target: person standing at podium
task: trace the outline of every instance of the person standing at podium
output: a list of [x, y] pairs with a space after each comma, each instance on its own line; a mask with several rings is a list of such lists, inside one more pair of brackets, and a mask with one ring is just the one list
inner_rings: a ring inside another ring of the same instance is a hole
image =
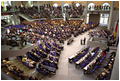
[[87, 37], [84, 37], [84, 41], [83, 39], [84, 43], [85, 46], [86, 38]]

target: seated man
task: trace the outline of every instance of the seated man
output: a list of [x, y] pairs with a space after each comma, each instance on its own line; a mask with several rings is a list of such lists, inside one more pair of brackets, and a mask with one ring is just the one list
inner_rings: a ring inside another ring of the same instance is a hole
[[58, 68], [58, 67], [54, 60], [53, 60], [52, 64], [54, 64], [54, 66], [57, 70]]
[[104, 50], [107, 52], [109, 51], [109, 46], [106, 46], [108, 47]]
[[43, 55], [43, 58], [46, 58], [47, 57], [47, 53], [41, 50], [38, 52]]
[[99, 74], [96, 78], [96, 80], [103, 80], [104, 79], [102, 74]]
[[41, 61], [40, 63], [39, 61], [38, 68], [42, 67]]
[[107, 77], [107, 73], [104, 71], [106, 70], [102, 71], [102, 73], [103, 79]]
[[54, 58], [49, 55], [48, 59], [50, 60], [54, 60], [52, 59]]
[[115, 58], [116, 54], [116, 52], [112, 52], [110, 56], [110, 59]]
[[84, 71], [85, 74], [89, 74], [93, 68], [92, 67], [90, 64], [87, 68], [88, 69]]
[[114, 41], [108, 41], [107, 45], [109, 46], [113, 46], [111, 45], [116, 43], [116, 39], [112, 40]]
[[40, 69], [42, 71], [46, 72], [46, 69], [41, 66]]
[[32, 61], [29, 61], [29, 66], [33, 67], [33, 69], [36, 65], [36, 62]]
[[98, 56], [96, 59], [95, 66], [99, 66], [100, 60], [100, 58]]
[[23, 71], [22, 71], [18, 68], [14, 71], [18, 73], [17, 74], [23, 73]]
[[31, 76], [30, 75], [29, 80], [33, 80], [35, 79]]
[[29, 54], [33, 57], [38, 61], [40, 58], [40, 56], [39, 56], [33, 52], [31, 51]]
[[27, 58], [23, 56], [22, 57], [22, 61], [25, 62], [26, 62]]
[[50, 63], [49, 59], [46, 59], [46, 57], [43, 61], [43, 65], [45, 65], [45, 62], [48, 63], [49, 67], [51, 62]]

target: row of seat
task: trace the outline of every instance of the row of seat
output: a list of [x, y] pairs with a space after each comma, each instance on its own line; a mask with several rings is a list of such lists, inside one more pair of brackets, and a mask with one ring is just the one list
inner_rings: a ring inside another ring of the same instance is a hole
[[8, 70], [14, 74], [19, 77], [23, 80], [25, 79], [25, 77], [21, 75], [21, 74], [17, 72], [12, 69], [8, 69], [10, 68], [5, 64], [4, 63], [2, 60], [3, 67], [4, 65], [7, 69]]
[[[102, 71], [102, 73], [99, 74], [98, 76], [96, 77], [96, 80], [106, 80], [109, 79], [109, 77], [111, 74], [113, 68], [114, 62], [115, 61], [115, 55], [116, 55], [116, 52], [113, 51], [112, 53], [109, 53], [110, 54], [112, 55], [108, 58], [109, 59], [108, 63], [103, 67], [105, 69]], [[107, 53], [108, 53], [108, 52]]]
[[20, 28], [27, 27], [26, 25], [22, 24], [18, 25], [14, 25], [10, 27], [6, 27], [9, 29], [16, 28], [22, 29]]
[[23, 61], [22, 60], [18, 55], [17, 58], [21, 63], [22, 63], [28, 67], [30, 69], [35, 67], [33, 67], [29, 66], [29, 64]]
[[105, 51], [98, 52], [100, 53], [96, 56], [97, 57], [93, 59], [88, 65], [84, 67], [84, 73], [87, 74], [92, 74], [96, 69], [101, 67], [102, 65], [101, 64], [103, 60], [104, 60], [107, 55], [107, 53], [108, 53], [110, 49], [106, 51], [105, 55], [102, 53]]
[[99, 69], [102, 65], [101, 64], [103, 60], [104, 60], [107, 55], [107, 52], [104, 57], [98, 62], [100, 62], [99, 65], [94, 67], [94, 69], [89, 73], [92, 74], [98, 67]]
[[89, 65], [89, 62], [93, 59], [91, 58], [95, 58], [94, 57], [99, 49], [100, 48], [96, 49], [93, 55], [87, 59], [88, 60], [81, 64], [81, 66], [82, 68], [86, 66], [88, 63]]
[[[1, 62], [2, 62], [2, 65], [3, 65], [1, 69], [4, 67], [6, 67], [8, 71], [7, 73], [11, 72], [10, 73], [13, 73], [14, 75], [12, 75], [12, 78], [14, 78], [15, 80], [39, 80], [38, 78], [35, 77], [34, 78], [32, 76], [28, 76], [27, 74], [23, 73], [23, 71], [18, 68], [15, 69], [15, 68], [11, 68], [11, 67], [16, 67], [16, 65], [10, 64], [10, 66], [8, 66], [8, 63], [7, 64], [5, 62], [3, 62], [3, 60]], [[11, 61], [8, 61], [10, 63]], [[6, 60], [7, 61], [7, 60]], [[17, 70], [17, 71], [16, 71]]]
[[[90, 46], [86, 47], [83, 48], [75, 54], [68, 58], [68, 59], [70, 63], [74, 62], [74, 63], [86, 54], [90, 47]], [[77, 57], [77, 58], [76, 59], [76, 57]]]
[[79, 59], [85, 55], [86, 55], [86, 54], [88, 51], [90, 47], [89, 45], [86, 50], [84, 50], [86, 51], [82, 53], [84, 54], [80, 54], [78, 58], [77, 56], [77, 58], [73, 60], [74, 63], [78, 61]]

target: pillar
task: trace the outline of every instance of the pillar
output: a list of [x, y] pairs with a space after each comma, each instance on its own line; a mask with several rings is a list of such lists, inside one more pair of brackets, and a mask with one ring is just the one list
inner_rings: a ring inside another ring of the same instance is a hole
[[87, 19], [87, 15], [88, 5], [88, 1], [86, 1], [85, 13], [84, 16], [85, 14], [84, 21], [84, 26], [85, 24]]
[[[14, 23], [16, 26], [16, 21], [15, 12], [13, 14], [14, 19]], [[14, 3], [15, 2], [11, 1], [13, 12], [14, 10]]]
[[112, 1], [111, 9], [110, 12], [110, 16], [108, 26], [109, 31], [111, 28], [112, 18], [114, 7], [114, 5], [115, 1]]
[[40, 13], [40, 8], [39, 1], [37, 1], [38, 3], [38, 13]]
[[63, 14], [63, 7], [64, 1], [62, 1], [62, 6], [61, 4], [62, 10], [62, 16]]
[[14, 3], [15, 2], [11, 1], [12, 9], [14, 12]]
[[110, 80], [119, 80], [119, 43], [118, 45], [116, 54], [115, 61], [113, 66], [113, 70], [112, 71]]

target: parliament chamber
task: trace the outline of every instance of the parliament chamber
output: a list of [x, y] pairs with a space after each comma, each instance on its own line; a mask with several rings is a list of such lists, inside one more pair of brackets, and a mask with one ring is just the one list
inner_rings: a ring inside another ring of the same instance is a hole
[[119, 22], [119, 1], [1, 1], [1, 80], [119, 80]]

